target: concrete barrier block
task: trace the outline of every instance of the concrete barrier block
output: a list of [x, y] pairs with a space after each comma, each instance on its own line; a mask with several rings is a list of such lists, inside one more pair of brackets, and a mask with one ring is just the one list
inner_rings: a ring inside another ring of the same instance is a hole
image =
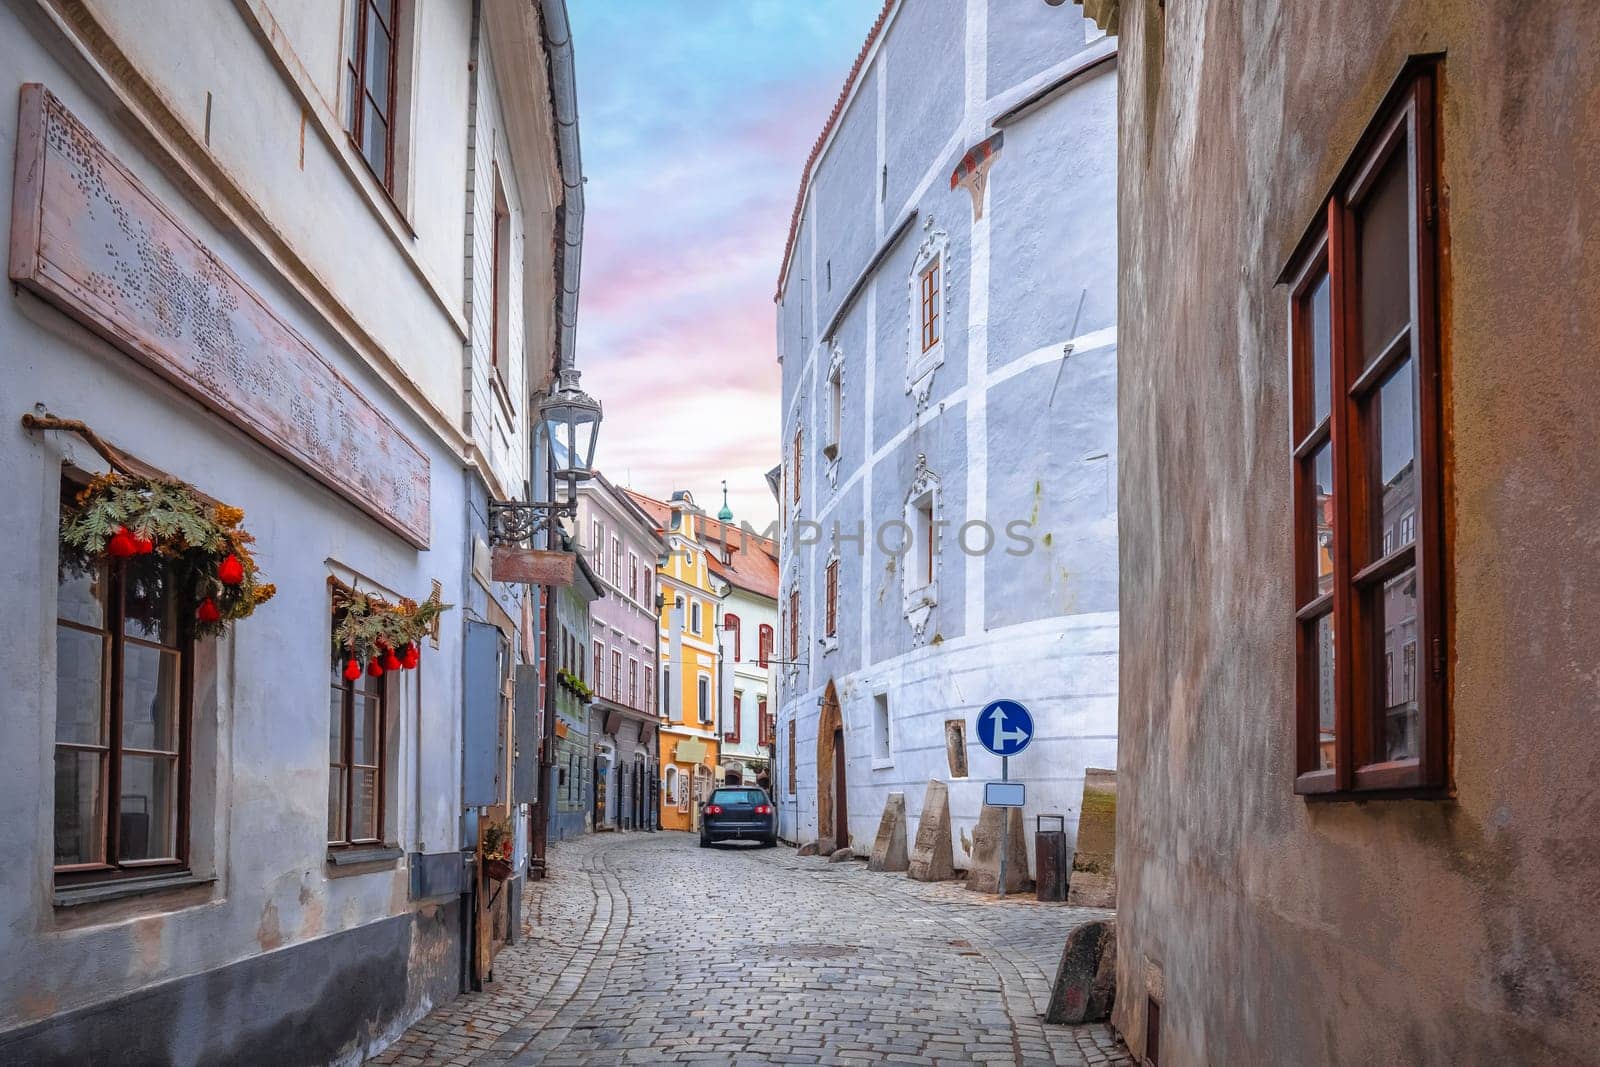
[[941, 780], [931, 779], [927, 787], [916, 836], [907, 871], [908, 877], [921, 881], [944, 881], [954, 877], [949, 805], [947, 784]]
[[887, 798], [869, 861], [869, 870], [877, 871], [904, 872], [910, 867], [906, 829], [907, 821], [905, 797], [903, 792], [890, 793]]
[[988, 893], [998, 893], [1000, 885], [1000, 858], [1002, 833], [1008, 836], [1005, 887], [1007, 893], [1024, 892], [1030, 887], [1028, 860], [1021, 809], [993, 807], [985, 805], [982, 809], [973, 837], [973, 845], [966, 886], [970, 890]]

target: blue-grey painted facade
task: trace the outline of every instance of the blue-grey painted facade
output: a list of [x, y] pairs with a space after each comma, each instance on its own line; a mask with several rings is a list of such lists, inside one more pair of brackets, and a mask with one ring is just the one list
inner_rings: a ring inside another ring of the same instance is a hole
[[[849, 845], [866, 852], [889, 792], [905, 792], [914, 835], [928, 779], [950, 780], [955, 863], [965, 866], [985, 778], [998, 777], [998, 761], [975, 746], [975, 716], [987, 700], [1006, 695], [1030, 705], [1040, 731], [1010, 771], [1030, 784], [1027, 814], [1062, 813], [1074, 834], [1085, 766], [1115, 767], [1117, 667], [1116, 392], [1116, 45], [1073, 8], [1032, 0], [930, 0], [894, 5], [873, 40], [808, 176], [776, 306], [782, 370], [783, 528], [779, 641], [787, 642], [791, 593], [798, 593], [800, 642], [778, 675], [778, 771], [774, 779], [785, 838], [829, 841], [833, 766], [818, 767], [818, 731], [831, 685], [844, 729]], [[896, 552], [923, 501], [942, 525], [929, 583], [918, 549]], [[940, 276], [939, 345], [923, 353], [919, 278], [936, 257]], [[952, 174], [970, 149], [996, 144], [979, 213], [966, 186], [952, 187]], [[965, 720], [970, 777], [952, 780], [944, 739], [947, 719]], [[826, 634], [826, 573], [837, 559], [836, 633]], [[788, 790], [791, 727], [796, 789]]]

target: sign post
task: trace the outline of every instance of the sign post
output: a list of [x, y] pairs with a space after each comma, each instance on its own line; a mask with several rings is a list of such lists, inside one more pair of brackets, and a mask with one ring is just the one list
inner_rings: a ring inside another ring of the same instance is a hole
[[[985, 804], [990, 806], [1021, 807], [1025, 799], [1025, 787], [1020, 783], [1013, 787], [1009, 783], [1009, 758], [1025, 749], [1031, 741], [1034, 733], [1034, 725], [1031, 715], [1024, 705], [1014, 700], [1003, 699], [990, 702], [978, 715], [977, 730], [980, 743], [988, 752], [1001, 757], [1001, 778], [999, 783], [986, 783]], [[999, 871], [999, 896], [1005, 897], [1008, 856], [1009, 817], [1001, 833]]]

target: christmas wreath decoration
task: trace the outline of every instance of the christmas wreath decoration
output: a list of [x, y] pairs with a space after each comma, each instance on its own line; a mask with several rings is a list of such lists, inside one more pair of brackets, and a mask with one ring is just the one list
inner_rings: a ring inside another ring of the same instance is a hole
[[407, 598], [391, 603], [379, 594], [359, 591], [334, 580], [334, 600], [337, 619], [333, 634], [334, 654], [344, 661], [343, 676], [348, 680], [356, 680], [364, 673], [377, 678], [387, 671], [412, 670], [419, 666], [421, 641], [429, 635], [439, 615], [450, 607], [433, 595], [421, 603]]
[[243, 510], [207, 501], [193, 487], [179, 481], [114, 471], [95, 476], [64, 511], [61, 523], [61, 566], [70, 573], [88, 573], [111, 561], [122, 568], [127, 614], [149, 634], [159, 625], [162, 602], [175, 592], [191, 633], [197, 637], [219, 636], [230, 622], [247, 617], [275, 594], [275, 586], [262, 580], [251, 550], [254, 538], [240, 526]]

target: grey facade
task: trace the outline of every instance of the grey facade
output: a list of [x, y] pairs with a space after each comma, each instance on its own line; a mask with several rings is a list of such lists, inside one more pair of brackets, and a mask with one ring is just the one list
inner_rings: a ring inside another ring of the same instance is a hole
[[[887, 3], [806, 171], [778, 291], [778, 347], [782, 364], [783, 528], [779, 634], [777, 794], [786, 838], [867, 849], [889, 792], [905, 792], [914, 835], [928, 779], [953, 777], [946, 759], [946, 721], [956, 720], [972, 742], [977, 714], [989, 700], [1009, 696], [1030, 706], [1038, 728], [1033, 747], [1011, 766], [1030, 786], [1028, 814], [1056, 811], [1074, 830], [1084, 768], [1114, 763], [1117, 651], [1116, 426], [1115, 46], [1071, 5], [937, 2]], [[985, 780], [999, 775], [998, 761], [973, 746], [970, 777], [950, 782], [956, 865], [966, 865]], [[929, 345], [922, 286], [935, 264], [938, 301]], [[829, 564], [838, 567], [835, 633], [826, 633]], [[963, 176], [983, 170], [988, 186], [974, 199]], [[837, 765], [830, 754], [836, 728], [846, 753]]]

